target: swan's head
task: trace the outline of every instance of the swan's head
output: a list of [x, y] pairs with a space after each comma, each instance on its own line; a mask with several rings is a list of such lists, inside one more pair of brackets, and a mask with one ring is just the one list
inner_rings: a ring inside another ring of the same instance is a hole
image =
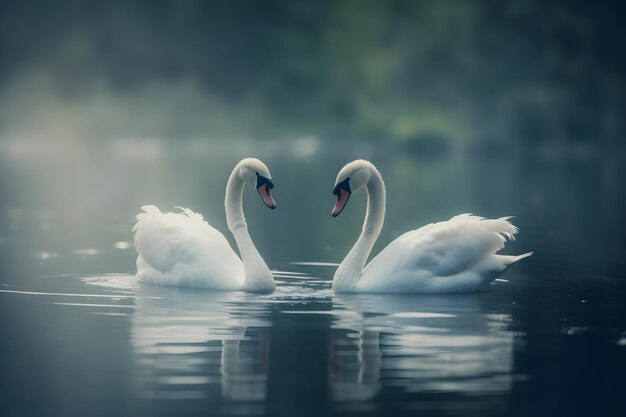
[[356, 160], [349, 163], [342, 168], [338, 174], [336, 179], [334, 188], [332, 192], [336, 197], [335, 205], [332, 211], [332, 216], [336, 217], [343, 211], [352, 193], [356, 192], [363, 188], [369, 181], [372, 173], [376, 168], [369, 161], [363, 160]]
[[266, 165], [258, 159], [254, 158], [246, 158], [239, 163], [239, 176], [244, 182], [246, 184], [256, 189], [267, 207], [271, 209], [275, 209], [277, 205], [271, 194], [271, 191], [274, 187], [270, 172]]

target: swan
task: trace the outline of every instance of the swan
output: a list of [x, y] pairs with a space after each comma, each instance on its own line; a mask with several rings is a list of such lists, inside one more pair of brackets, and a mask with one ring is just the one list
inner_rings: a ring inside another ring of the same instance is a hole
[[242, 205], [243, 188], [246, 184], [256, 189], [267, 207], [271, 209], [277, 208], [270, 191], [274, 187], [269, 170], [263, 162], [254, 158], [247, 158], [240, 161], [233, 170], [226, 185], [225, 206], [227, 225], [234, 238], [241, 255], [241, 260], [235, 253], [222, 233], [210, 226], [201, 215], [186, 208], [180, 208], [182, 212], [172, 213], [162, 213], [155, 205], [142, 206], [143, 213], [137, 215], [137, 222], [133, 228], [135, 247], [137, 251], [137, 275], [140, 281], [156, 284], [195, 287], [229, 291], [238, 290], [250, 292], [272, 292], [275, 288], [275, 283], [271, 272], [254, 245], [248, 232]]
[[344, 166], [338, 174], [333, 192], [337, 200], [332, 211], [332, 217], [338, 216], [344, 209], [352, 193], [365, 188], [368, 196], [365, 220], [358, 240], [335, 272], [332, 283], [334, 292], [441, 293], [469, 292], [480, 288], [492, 281], [512, 265], [529, 256], [532, 252], [516, 256], [498, 255], [498, 251], [503, 248], [506, 240], [513, 240], [518, 229], [508, 221], [509, 217], [489, 219], [469, 214], [461, 214], [446, 221], [430, 224], [404, 234], [393, 241], [365, 266], [368, 257], [384, 223], [386, 197], [385, 186], [381, 174], [371, 162], [364, 160], [356, 160]]

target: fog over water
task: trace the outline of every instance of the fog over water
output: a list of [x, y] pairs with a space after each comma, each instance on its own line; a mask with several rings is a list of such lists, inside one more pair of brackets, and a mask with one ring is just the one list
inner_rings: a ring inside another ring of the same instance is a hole
[[[412, 2], [292, 1], [51, 3], [34, 1], [0, 3], [0, 412], [2, 416], [152, 416], [156, 415], [391, 416], [620, 415], [626, 354], [626, 312], [624, 186], [626, 182], [624, 6], [616, 2]], [[365, 193], [355, 194], [340, 217], [330, 217], [336, 171], [356, 157], [371, 160], [384, 176], [387, 190], [387, 218], [373, 255], [406, 231], [465, 212], [490, 217], [510, 216], [520, 232], [504, 251], [508, 254], [533, 253], [481, 292], [452, 295], [334, 295], [330, 286], [333, 273], [358, 236], [365, 211]], [[276, 277], [277, 292], [265, 295], [153, 286], [137, 282], [132, 227], [142, 204], [154, 204], [167, 211], [183, 206], [198, 211], [233, 244], [224, 216], [224, 186], [235, 163], [249, 155], [262, 159], [271, 170], [277, 209], [268, 211], [254, 190], [244, 192], [244, 208], [252, 239]]]

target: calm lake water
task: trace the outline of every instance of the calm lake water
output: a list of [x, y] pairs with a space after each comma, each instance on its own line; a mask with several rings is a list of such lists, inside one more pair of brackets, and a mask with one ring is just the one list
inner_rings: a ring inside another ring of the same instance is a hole
[[[626, 172], [623, 150], [601, 153], [581, 148], [570, 154], [549, 148], [528, 156], [506, 151], [483, 154], [461, 151], [423, 160], [408, 151], [340, 144], [325, 154], [315, 139], [302, 139], [286, 150], [280, 144], [247, 142], [209, 146], [199, 141], [180, 144], [145, 141], [122, 141], [69, 150], [5, 143], [0, 168], [0, 410], [1, 416], [302, 416], [343, 415], [386, 416], [622, 415], [626, 368], [626, 248], [623, 188]], [[388, 185], [388, 216], [375, 253], [404, 231], [466, 211], [490, 217], [514, 215], [521, 234], [505, 248], [507, 253], [536, 252], [481, 292], [457, 295], [333, 295], [330, 282], [335, 269], [357, 236], [364, 211], [365, 195], [355, 195], [341, 217], [331, 219], [333, 181], [339, 168], [354, 157], [366, 157], [378, 165]], [[273, 173], [278, 210], [266, 210], [254, 192], [247, 191], [244, 203], [252, 237], [275, 274], [279, 286], [275, 294], [261, 295], [151, 286], [136, 282], [131, 228], [140, 204], [152, 203], [169, 210], [178, 205], [191, 207], [224, 233], [223, 190], [228, 174], [240, 157], [252, 155], [264, 158]]]

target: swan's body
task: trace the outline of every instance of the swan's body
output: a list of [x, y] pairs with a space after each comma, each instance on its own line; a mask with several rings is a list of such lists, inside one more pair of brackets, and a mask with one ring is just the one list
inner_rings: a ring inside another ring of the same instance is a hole
[[269, 171], [262, 162], [256, 159], [249, 158], [241, 161], [234, 169], [228, 181], [225, 202], [226, 215], [228, 227], [234, 237], [241, 255], [241, 260], [235, 253], [224, 236], [205, 221], [202, 216], [189, 209], [181, 209], [181, 213], [162, 213], [156, 206], [144, 206], [133, 229], [135, 246], [138, 253], [137, 264], [137, 275], [141, 281], [155, 284], [196, 287], [218, 290], [239, 290], [255, 292], [266, 292], [273, 291], [275, 287], [273, 276], [249, 236], [242, 207], [242, 193], [245, 184], [256, 186], [266, 205], [271, 208], [275, 208], [275, 203], [270, 194], [270, 190], [273, 186]]
[[474, 291], [494, 280], [509, 267], [532, 253], [517, 256], [497, 255], [498, 251], [503, 248], [507, 239], [513, 240], [518, 229], [509, 222], [508, 218], [488, 219], [464, 213], [447, 221], [427, 225], [404, 234], [393, 241], [365, 266], [368, 257], [384, 223], [385, 207], [385, 187], [382, 177], [374, 165], [367, 161], [357, 160], [345, 166], [339, 173], [334, 192], [337, 196], [337, 202], [332, 215], [337, 216], [343, 209], [351, 193], [365, 187], [368, 194], [366, 217], [361, 234], [354, 246], [337, 269], [333, 279], [333, 289], [337, 292], [441, 293]]

